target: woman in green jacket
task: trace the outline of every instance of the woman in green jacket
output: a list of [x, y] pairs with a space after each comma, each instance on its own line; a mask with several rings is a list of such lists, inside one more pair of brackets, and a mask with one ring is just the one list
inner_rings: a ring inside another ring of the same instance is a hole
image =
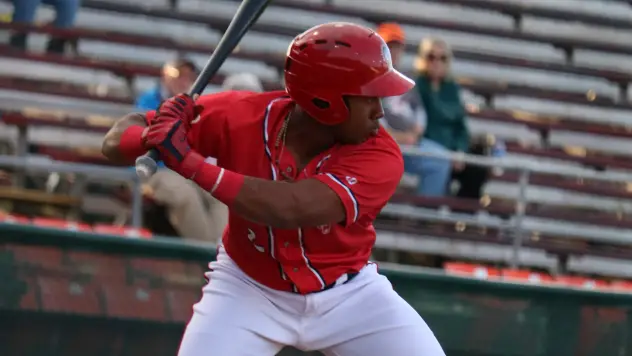
[[[420, 44], [418, 57], [415, 62], [415, 68], [418, 74], [416, 81], [416, 89], [419, 95], [426, 114], [426, 122], [419, 144], [420, 151], [435, 155], [439, 155], [451, 152], [467, 152], [469, 145], [469, 134], [466, 122], [466, 112], [460, 97], [460, 87], [449, 75], [452, 56], [449, 46], [443, 40], [431, 39], [425, 39]], [[415, 156], [406, 158], [405, 162], [407, 171], [418, 175], [420, 179], [417, 191], [420, 195], [431, 196], [442, 196], [446, 195], [452, 169], [459, 170], [463, 169], [463, 164], [459, 162], [452, 163], [446, 159]]]

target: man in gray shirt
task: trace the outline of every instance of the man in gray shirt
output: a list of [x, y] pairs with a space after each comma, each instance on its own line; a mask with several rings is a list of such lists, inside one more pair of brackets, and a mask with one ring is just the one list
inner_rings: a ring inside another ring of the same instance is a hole
[[[382, 101], [384, 112], [384, 117], [380, 122], [400, 145], [415, 145], [423, 132], [426, 118], [424, 110], [417, 93], [414, 89], [403, 95], [394, 97], [384, 98]], [[404, 47], [405, 39], [403, 30], [397, 23], [382, 23], [378, 27], [376, 32], [382, 37], [387, 44], [391, 53], [392, 61], [394, 67], [398, 67], [401, 58], [404, 52]]]

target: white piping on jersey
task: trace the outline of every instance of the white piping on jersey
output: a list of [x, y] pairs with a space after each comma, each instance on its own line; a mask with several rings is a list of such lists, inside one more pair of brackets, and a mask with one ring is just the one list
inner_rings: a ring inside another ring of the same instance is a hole
[[331, 156], [331, 154], [328, 154], [319, 161], [316, 167], [316, 171], [318, 171], [321, 167]]
[[[273, 100], [267, 105], [264, 116], [264, 129], [263, 136], [265, 153], [269, 160], [270, 164], [272, 179], [276, 181], [277, 179], [277, 172], [273, 164], [272, 155], [268, 144], [269, 142], [269, 135], [268, 130], [269, 118], [272, 105], [276, 102], [282, 98], [278, 98]], [[272, 228], [268, 226], [267, 228], [269, 237], [269, 248], [271, 256], [276, 259], [274, 246], [275, 238]], [[284, 272], [281, 269], [282, 277]]]
[[266, 108], [264, 118], [264, 146], [265, 152], [270, 162], [272, 176], [273, 180], [277, 180], [277, 173], [273, 163], [272, 155], [268, 144], [269, 142], [269, 135], [268, 131], [269, 117], [270, 111], [273, 104], [283, 98], [278, 98], [271, 101]]
[[[264, 118], [264, 137], [263, 135], [265, 152], [270, 162], [272, 178], [276, 182], [278, 175], [274, 165], [271, 152], [268, 144], [269, 142], [269, 137], [268, 128], [270, 112], [273, 104], [286, 97], [281, 97], [271, 101], [266, 108]], [[313, 274], [314, 274], [321, 284], [321, 289], [324, 289], [326, 285], [324, 280], [318, 271], [314, 269], [306, 255], [303, 242], [302, 229], [298, 228], [299, 243], [301, 254], [307, 266]], [[273, 230], [269, 225], [267, 228], [269, 236], [269, 248], [272, 257], [276, 259], [274, 250], [275, 244], [275, 239]], [[283, 279], [287, 279], [285, 273], [281, 267], [281, 275]], [[292, 286], [294, 291], [297, 291], [293, 282]], [[320, 162], [324, 161], [324, 159]]]
[[345, 190], [352, 201], [354, 210], [353, 220], [351, 221], [356, 221], [358, 217], [358, 209], [359, 211], [358, 203], [352, 191], [343, 183], [338, 178], [333, 175], [329, 173], [324, 173], [328, 176], [335, 182], [338, 184]]
[[301, 228], [299, 228], [298, 231], [300, 250], [301, 248], [301, 253], [306, 265], [312, 273], [316, 276], [319, 281], [321, 285], [321, 289], [323, 289], [327, 286], [323, 278], [320, 274], [311, 264], [307, 256], [304, 248], [303, 237], [303, 233]]

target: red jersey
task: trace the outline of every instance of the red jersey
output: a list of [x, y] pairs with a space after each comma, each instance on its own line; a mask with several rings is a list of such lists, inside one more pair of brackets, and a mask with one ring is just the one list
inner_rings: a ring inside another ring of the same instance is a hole
[[[359, 145], [337, 145], [320, 154], [298, 172], [293, 156], [287, 151], [275, 153], [275, 139], [293, 104], [285, 92], [271, 92], [260, 94], [245, 92], [223, 92], [201, 97], [197, 102], [204, 108], [199, 118], [193, 121], [188, 138], [192, 147], [203, 156], [216, 158], [219, 166], [244, 175], [272, 180], [282, 180], [284, 175], [297, 180], [312, 178], [321, 181], [337, 193], [346, 210], [346, 219], [343, 223], [296, 229], [280, 229], [259, 225], [230, 212], [228, 225], [224, 232], [223, 243], [226, 252], [245, 273], [255, 280], [273, 289], [297, 292], [303, 294], [319, 291], [345, 282], [367, 264], [376, 236], [373, 221], [396, 189], [403, 173], [403, 161], [400, 149], [393, 139], [381, 127], [377, 136]], [[277, 163], [276, 157], [283, 152]]]

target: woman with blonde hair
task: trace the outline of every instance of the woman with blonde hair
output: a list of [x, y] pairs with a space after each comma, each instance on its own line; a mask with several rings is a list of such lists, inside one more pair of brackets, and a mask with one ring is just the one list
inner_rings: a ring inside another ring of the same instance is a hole
[[[466, 113], [460, 97], [460, 86], [450, 77], [450, 66], [452, 58], [452, 53], [447, 43], [442, 40], [430, 38], [420, 41], [418, 56], [415, 61], [415, 68], [417, 75], [415, 87], [426, 114], [426, 121], [422, 137], [419, 144], [420, 150], [435, 155], [439, 155], [451, 152], [467, 152], [469, 147], [469, 134], [466, 122]], [[417, 190], [419, 194], [427, 196], [446, 196], [449, 181], [453, 169], [459, 171], [463, 169], [463, 164], [459, 161], [452, 165], [449, 160], [440, 158], [421, 157], [407, 160], [408, 166], [407, 171], [417, 173], [420, 179], [419, 185]]]

